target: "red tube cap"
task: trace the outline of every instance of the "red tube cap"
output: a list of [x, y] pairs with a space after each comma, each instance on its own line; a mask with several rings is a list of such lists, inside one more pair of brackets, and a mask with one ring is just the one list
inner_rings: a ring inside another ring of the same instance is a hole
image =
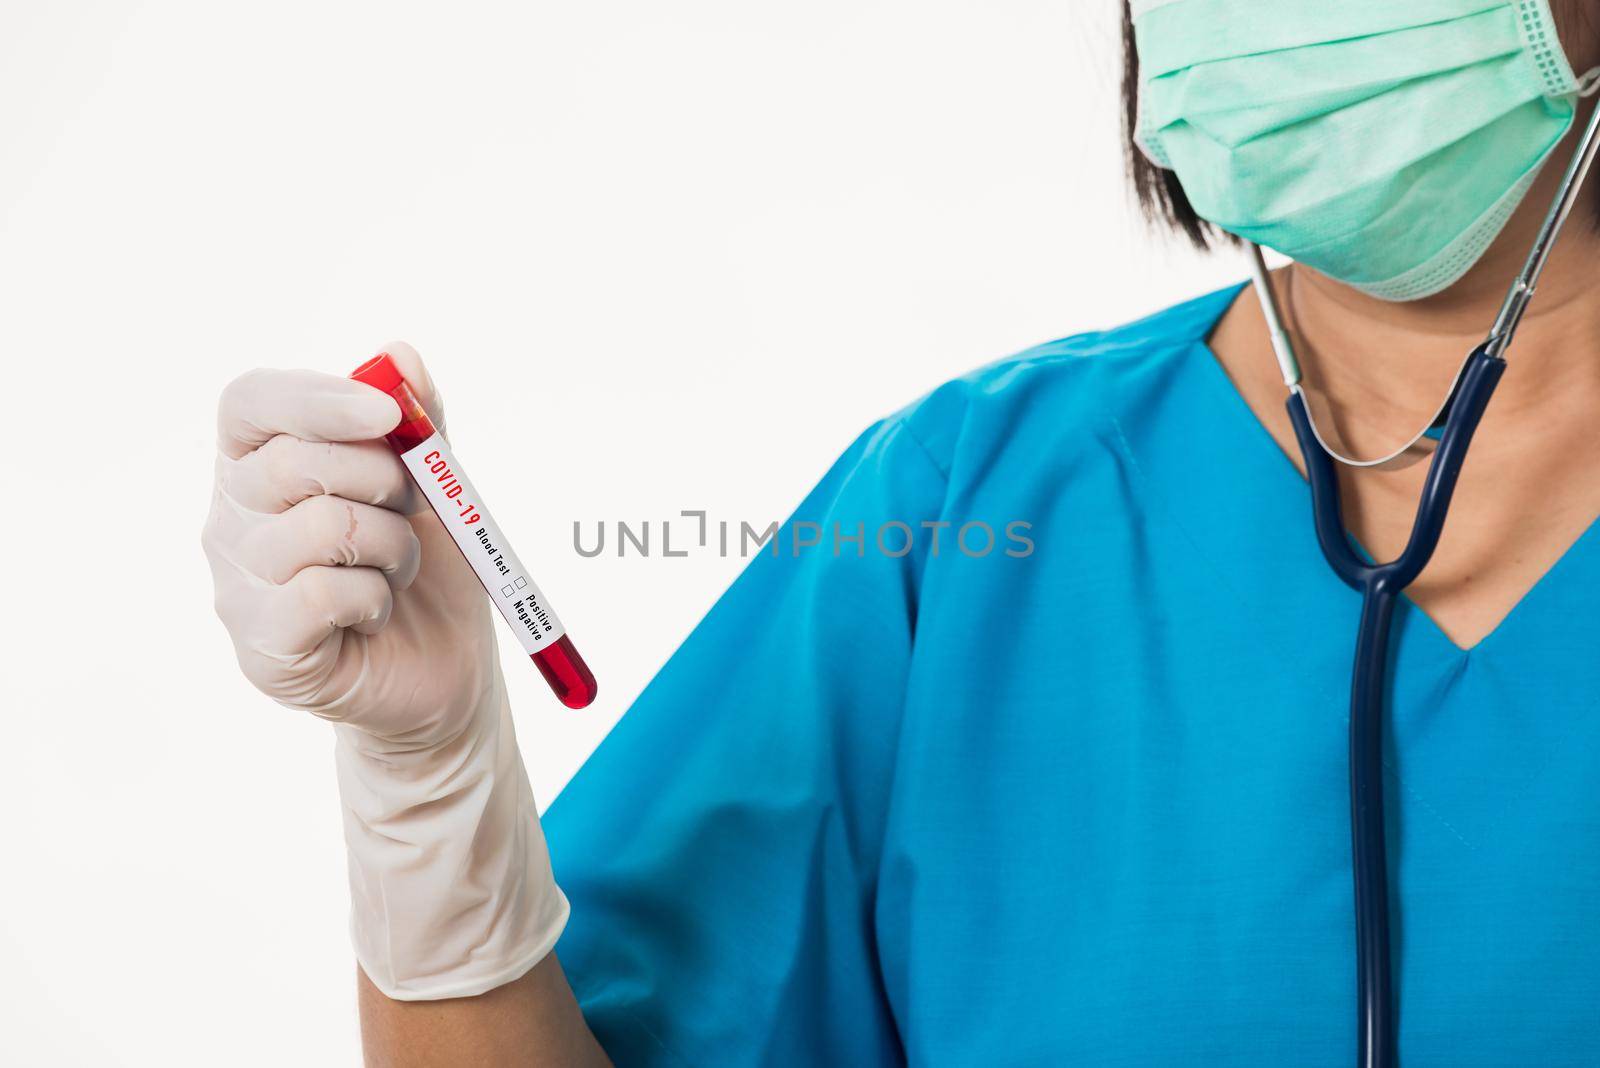
[[380, 352], [351, 373], [350, 377], [388, 393], [392, 392], [404, 383], [404, 378], [391, 356], [386, 352]]

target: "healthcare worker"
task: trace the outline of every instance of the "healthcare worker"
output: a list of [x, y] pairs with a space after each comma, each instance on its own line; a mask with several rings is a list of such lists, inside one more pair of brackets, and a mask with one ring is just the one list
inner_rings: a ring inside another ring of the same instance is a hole
[[[520, 760], [483, 593], [380, 439], [400, 418], [392, 400], [366, 386], [308, 372], [256, 371], [226, 389], [207, 553], [243, 670], [266, 694], [335, 724], [367, 1057], [377, 1065], [1280, 1065], [1551, 1066], [1600, 1064], [1600, 285], [1599, 193], [1588, 190], [1554, 250], [1467, 456], [1437, 551], [1395, 609], [1381, 689], [1382, 889], [1390, 944], [1361, 974], [1393, 970], [1378, 999], [1357, 975], [1352, 897], [1351, 663], [1363, 597], [1327, 565], [1313, 522], [1301, 450], [1262, 302], [1242, 287], [1205, 296], [1132, 325], [1048, 344], [950, 383], [866, 430], [800, 505], [776, 553], [755, 558], [539, 823]], [[1600, 18], [1583, 0], [1136, 0], [1128, 14], [1133, 177], [1149, 208], [1200, 242], [1226, 245], [1222, 230], [1290, 256], [1271, 286], [1328, 449], [1379, 457], [1431, 423], [1467, 353], [1484, 339], [1563, 185], [1600, 60]], [[1349, 538], [1377, 562], [1401, 554], [1431, 465], [1336, 468]], [[1031, 552], [963, 552], [952, 535], [967, 523], [1024, 524]], [[414, 351], [391, 348], [438, 422], [440, 398]], [[865, 541], [800, 552], [795, 522]]]

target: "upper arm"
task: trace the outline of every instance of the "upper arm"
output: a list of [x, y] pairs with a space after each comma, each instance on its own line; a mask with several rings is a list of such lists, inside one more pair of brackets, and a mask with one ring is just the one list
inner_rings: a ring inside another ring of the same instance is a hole
[[[625, 1063], [715, 1063], [722, 1065], [896, 1060], [900, 1050], [877, 966], [872, 921], [876, 874], [927, 547], [921, 522], [938, 519], [946, 492], [942, 472], [902, 420], [879, 424], [852, 446], [781, 529], [776, 556], [766, 548], [688, 639], [550, 810], [545, 821], [558, 878], [572, 902], [572, 919], [558, 948], [591, 1025], [612, 1054]], [[901, 523], [917, 536], [907, 553]]]

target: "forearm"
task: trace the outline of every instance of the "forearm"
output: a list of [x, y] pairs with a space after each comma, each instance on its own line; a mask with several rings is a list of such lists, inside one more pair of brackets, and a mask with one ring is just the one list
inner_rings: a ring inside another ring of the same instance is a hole
[[341, 730], [339, 769], [351, 865], [361, 1024], [366, 1064], [380, 1068], [528, 1068], [546, 1066], [583, 1068], [610, 1063], [589, 1030], [552, 947], [564, 924], [568, 905], [554, 882], [499, 670], [492, 666], [492, 681], [473, 726], [455, 739], [422, 752], [380, 744], [363, 735]]
[[491, 666], [492, 678], [470, 725], [453, 739], [417, 750], [342, 727], [336, 752], [350, 866], [353, 941], [365, 974], [385, 996], [406, 1001], [472, 997], [519, 978], [552, 949], [566, 921], [567, 904], [554, 881], [498, 666]]
[[368, 1064], [388, 1066], [515, 1065], [585, 1065], [605, 1063], [552, 951], [566, 921], [567, 903], [554, 881], [498, 666], [490, 664], [490, 682], [471, 725], [455, 737], [417, 750], [340, 727], [338, 758], [353, 895], [352, 930], [358, 960], [362, 1029]]
[[611, 1064], [588, 1028], [557, 959], [553, 952], [518, 980], [474, 997], [431, 1001], [396, 1001], [385, 996], [357, 968], [362, 1038], [367, 1068], [544, 1068], [594, 1068]]

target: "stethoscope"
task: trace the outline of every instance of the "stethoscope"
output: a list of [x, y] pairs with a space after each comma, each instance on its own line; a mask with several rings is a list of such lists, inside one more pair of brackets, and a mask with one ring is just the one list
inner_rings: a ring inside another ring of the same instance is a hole
[[[1382, 749], [1385, 692], [1393, 615], [1398, 599], [1426, 566], [1437, 546], [1470, 442], [1505, 369], [1505, 355], [1534, 293], [1555, 241], [1572, 210], [1600, 145], [1600, 110], [1595, 109], [1522, 272], [1515, 281], [1487, 339], [1468, 356], [1434, 421], [1398, 450], [1373, 460], [1358, 460], [1339, 454], [1319, 431], [1302, 388], [1302, 375], [1258, 246], [1250, 246], [1253, 277], [1289, 396], [1286, 405], [1308, 473], [1319, 545], [1336, 575], [1362, 594], [1363, 602], [1355, 652], [1348, 733], [1356, 943], [1359, 1068], [1393, 1068], [1396, 1059], [1390, 946]], [[1426, 440], [1436, 441], [1409, 541], [1400, 556], [1388, 564], [1367, 563], [1345, 532], [1335, 461], [1360, 468], [1395, 464]]]

